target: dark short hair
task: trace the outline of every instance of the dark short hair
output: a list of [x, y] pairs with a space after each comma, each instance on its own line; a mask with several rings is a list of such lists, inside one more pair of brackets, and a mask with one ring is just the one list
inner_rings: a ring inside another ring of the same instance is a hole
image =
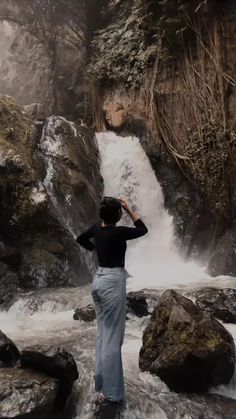
[[115, 223], [119, 221], [121, 217], [122, 211], [122, 207], [120, 202], [118, 199], [111, 197], [103, 197], [100, 203], [99, 214], [101, 219], [106, 223]]

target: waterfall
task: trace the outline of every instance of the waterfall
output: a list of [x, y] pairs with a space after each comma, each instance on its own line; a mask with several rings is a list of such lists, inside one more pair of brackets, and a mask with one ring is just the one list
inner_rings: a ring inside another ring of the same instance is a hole
[[[52, 213], [59, 221], [62, 227], [68, 232], [68, 236], [73, 242], [80, 231], [78, 230], [81, 224], [88, 223], [89, 213], [85, 211], [78, 198], [73, 192], [73, 182], [70, 183], [71, 179], [70, 169], [72, 168], [77, 174], [80, 170], [79, 164], [77, 158], [77, 154], [81, 153], [81, 155], [86, 154], [88, 146], [83, 136], [74, 122], [66, 120], [64, 117], [52, 116], [47, 119], [43, 129], [41, 139], [38, 147], [41, 153], [45, 167], [46, 175], [43, 182], [43, 186], [47, 194]], [[81, 259], [87, 268], [89, 272], [93, 273], [95, 269], [94, 255], [82, 248], [78, 248]], [[88, 201], [91, 197], [87, 196]]]
[[[121, 137], [112, 132], [96, 134], [101, 156], [101, 173], [104, 180], [104, 195], [118, 197], [122, 194], [144, 220], [149, 230], [148, 234], [142, 238], [129, 243], [126, 260], [126, 267], [132, 278], [129, 282], [130, 288], [151, 288], [171, 286], [175, 287], [192, 283], [208, 277], [203, 268], [192, 262], [187, 262], [183, 260], [174, 245], [174, 236], [172, 218], [165, 209], [162, 189], [156, 178], [155, 174], [138, 138], [134, 137]], [[121, 220], [121, 224], [127, 223], [127, 216]]]
[[43, 183], [49, 197], [52, 205], [59, 218], [61, 223], [68, 231], [73, 236], [75, 236], [73, 221], [70, 215], [71, 197], [67, 195], [63, 197], [60, 201], [55, 191], [53, 179], [55, 175], [58, 164], [57, 159], [63, 159], [68, 158], [67, 153], [66, 144], [64, 144], [62, 135], [58, 134], [57, 131], [64, 122], [71, 130], [72, 134], [76, 137], [77, 133], [75, 124], [62, 117], [57, 117], [53, 116], [48, 119], [43, 129], [41, 140], [39, 146], [40, 151], [44, 154], [44, 160], [46, 168], [46, 176]]

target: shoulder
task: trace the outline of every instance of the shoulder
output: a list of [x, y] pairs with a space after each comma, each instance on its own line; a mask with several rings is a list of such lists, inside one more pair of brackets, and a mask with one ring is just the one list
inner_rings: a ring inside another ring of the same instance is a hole
[[116, 226], [115, 229], [117, 231], [124, 231], [122, 230], [127, 228], [124, 226]]
[[124, 226], [120, 225], [122, 226], [116, 226], [116, 230], [119, 231], [126, 231], [128, 229], [133, 228], [130, 226]]
[[122, 236], [122, 233], [124, 233], [130, 228], [126, 226], [118, 226], [114, 229], [115, 231], [118, 236]]

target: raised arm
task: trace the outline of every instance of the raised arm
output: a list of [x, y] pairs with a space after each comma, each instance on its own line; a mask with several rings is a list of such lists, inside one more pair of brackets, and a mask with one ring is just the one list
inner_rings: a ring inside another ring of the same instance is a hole
[[139, 218], [134, 223], [135, 227], [125, 227], [121, 226], [117, 227], [117, 230], [120, 237], [121, 238], [125, 240], [130, 240], [138, 238], [144, 236], [148, 231], [147, 227], [146, 226], [143, 221]]
[[80, 245], [88, 250], [92, 251], [95, 247], [95, 246], [90, 240], [94, 235], [94, 228], [95, 224], [88, 229], [77, 237], [76, 242], [80, 244]]
[[147, 227], [141, 219], [139, 215], [130, 208], [124, 198], [122, 197], [120, 201], [124, 210], [128, 213], [132, 220], [135, 226], [136, 227], [123, 227], [121, 226], [117, 228], [118, 230], [118, 234], [125, 240], [129, 240], [141, 237], [145, 235], [148, 231]]

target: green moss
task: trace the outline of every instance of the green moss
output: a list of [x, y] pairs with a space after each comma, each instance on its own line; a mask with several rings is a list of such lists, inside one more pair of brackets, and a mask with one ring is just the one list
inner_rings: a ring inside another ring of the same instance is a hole
[[231, 157], [233, 155], [236, 148], [236, 132], [226, 132], [217, 121], [210, 124], [206, 124], [201, 127], [201, 132], [192, 133], [190, 136], [186, 151], [187, 151], [186, 155], [191, 163], [190, 168], [195, 180], [203, 194], [206, 197], [212, 213], [217, 217], [223, 216], [227, 216], [227, 212], [229, 207], [229, 197], [228, 185], [229, 179], [234, 175], [230, 172], [235, 168], [232, 164]]
[[115, 15], [111, 20], [107, 27], [97, 32], [93, 43], [94, 49], [94, 56], [89, 69], [89, 73], [91, 73], [99, 80], [105, 80], [109, 83], [116, 84], [122, 83], [126, 86], [138, 87], [143, 81], [145, 74], [145, 69], [152, 66], [155, 60], [157, 53], [157, 45], [154, 35], [156, 31], [156, 22], [152, 7], [152, 1], [143, 2], [143, 0], [133, 0], [129, 2], [122, 2], [120, 9], [116, 12], [119, 16]]
[[5, 96], [0, 96], [0, 143], [1, 151], [4, 158], [7, 153], [11, 159], [14, 156], [20, 155], [21, 164], [27, 167], [28, 163], [28, 159], [32, 159], [32, 148], [35, 147], [36, 141], [36, 129], [31, 119], [24, 114], [21, 110], [16, 104], [12, 97]]
[[207, 341], [206, 342], [208, 349], [213, 350], [214, 350], [222, 343], [222, 339], [218, 334], [210, 333], [210, 331], [207, 337]]

